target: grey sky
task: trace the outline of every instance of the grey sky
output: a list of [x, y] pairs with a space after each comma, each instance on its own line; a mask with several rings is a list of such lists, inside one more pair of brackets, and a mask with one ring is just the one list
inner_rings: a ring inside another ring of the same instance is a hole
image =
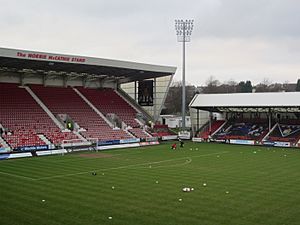
[[195, 25], [192, 37], [192, 42], [187, 44], [187, 55], [186, 76], [189, 83], [197, 85], [204, 84], [210, 75], [222, 81], [235, 80], [251, 80], [255, 83], [260, 83], [265, 77], [274, 82], [296, 82], [300, 74], [300, 0], [194, 0], [190, 1], [166, 0], [153, 0], [149, 1], [133, 0], [87, 0], [83, 1], [59, 0], [0, 0], [0, 47], [6, 47], [53, 52], [58, 53], [75, 54], [166, 65], [177, 66], [176, 80], [181, 80], [181, 44], [177, 42], [174, 27], [174, 19], [195, 19]]

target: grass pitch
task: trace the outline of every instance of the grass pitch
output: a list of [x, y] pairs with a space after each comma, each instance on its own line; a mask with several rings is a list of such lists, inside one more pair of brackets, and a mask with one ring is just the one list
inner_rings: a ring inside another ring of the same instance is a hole
[[[23, 159], [0, 161], [0, 224], [13, 225], [97, 225], [101, 224], [136, 225], [166, 225], [278, 225], [299, 225], [300, 219], [300, 151], [288, 149], [200, 143], [190, 143], [185, 144], [184, 149], [170, 150], [170, 143], [149, 147], [98, 152], [85, 152], [69, 154], [62, 156], [52, 156]], [[195, 191], [187, 193], [182, 192], [182, 187], [193, 187]], [[91, 174], [96, 171], [96, 175]]]

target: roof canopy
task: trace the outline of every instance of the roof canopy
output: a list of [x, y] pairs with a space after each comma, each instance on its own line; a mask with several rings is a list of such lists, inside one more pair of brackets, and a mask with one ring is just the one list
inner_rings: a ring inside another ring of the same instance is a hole
[[2, 72], [15, 72], [24, 74], [49, 75], [63, 75], [75, 77], [100, 78], [104, 78], [115, 79], [119, 81], [119, 83], [124, 83], [128, 82], [172, 75], [176, 72], [176, 67], [154, 65], [132, 62], [107, 59], [70, 55], [57, 54], [41, 52], [37, 52], [14, 49], [0, 48], [0, 76]]
[[268, 93], [245, 93], [223, 94], [198, 94], [194, 97], [189, 106], [192, 108], [202, 109], [203, 110], [219, 112], [270, 112], [300, 112], [300, 92], [270, 92]]

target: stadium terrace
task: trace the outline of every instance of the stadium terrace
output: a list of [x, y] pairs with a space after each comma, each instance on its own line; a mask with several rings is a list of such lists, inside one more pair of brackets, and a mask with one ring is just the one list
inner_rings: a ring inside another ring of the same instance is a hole
[[5, 154], [4, 158], [9, 158], [11, 153], [21, 153], [31, 152], [33, 156], [43, 153], [39, 151], [52, 151], [64, 152], [72, 150], [81, 150], [109, 148], [109, 146], [126, 147], [135, 147], [141, 144], [158, 144], [157, 139], [163, 135], [170, 135], [169, 131], [159, 132], [161, 127], [156, 128], [148, 122], [156, 121], [161, 111], [170, 84], [176, 69], [175, 67], [163, 66], [82, 56], [66, 55], [15, 49], [0, 48], [0, 111], [1, 115], [0, 120], [1, 135], [0, 140], [0, 153]]
[[[194, 117], [194, 124], [195, 136], [194, 141], [212, 141], [236, 144], [277, 146], [282, 147], [300, 147], [300, 124], [299, 120], [300, 116], [300, 92], [278, 92], [274, 93], [249, 93], [227, 94], [199, 94], [194, 97], [190, 104], [191, 110]], [[199, 116], [200, 112], [206, 112], [206, 119], [200, 121]]]

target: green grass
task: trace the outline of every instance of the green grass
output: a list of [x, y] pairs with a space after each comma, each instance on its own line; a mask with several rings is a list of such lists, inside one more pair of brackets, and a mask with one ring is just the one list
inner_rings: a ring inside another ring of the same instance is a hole
[[[107, 154], [112, 156], [107, 158], [89, 158], [80, 156], [80, 154], [96, 154], [84, 152], [71, 154], [63, 156], [52, 156], [0, 161], [0, 225], [91, 225], [107, 224], [130, 225], [154, 225], [158, 224], [181, 225], [288, 225], [299, 224], [300, 218], [300, 152], [294, 149], [285, 150], [280, 148], [272, 148], [200, 143], [186, 143], [185, 148], [172, 151], [169, 143], [157, 146], [131, 149], [103, 151], [98, 154]], [[188, 193], [182, 193], [182, 187], [194, 187], [195, 191]], [[97, 176], [92, 176], [90, 171], [97, 171]], [[202, 183], [208, 183], [205, 188]]]

